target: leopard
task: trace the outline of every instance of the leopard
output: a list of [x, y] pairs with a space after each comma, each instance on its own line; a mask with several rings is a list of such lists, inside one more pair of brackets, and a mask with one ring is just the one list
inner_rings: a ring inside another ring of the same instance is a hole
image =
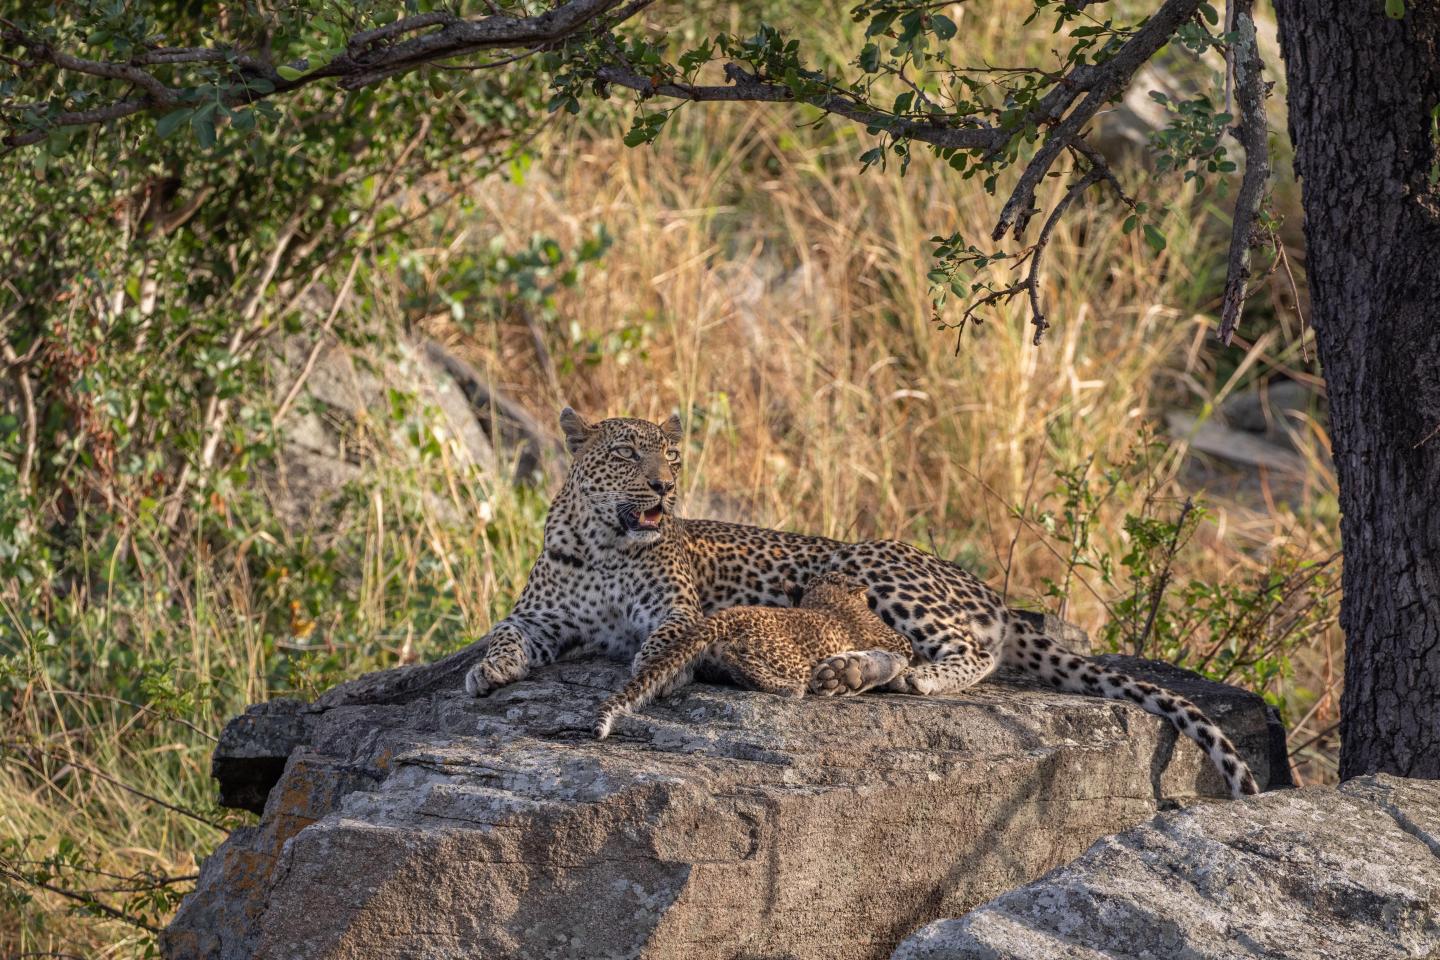
[[[1009, 606], [994, 589], [963, 567], [898, 539], [848, 541], [723, 521], [686, 518], [676, 512], [684, 435], [678, 414], [660, 423], [620, 416], [591, 422], [566, 406], [558, 421], [571, 464], [546, 516], [540, 552], [512, 609], [472, 646], [482, 654], [465, 674], [465, 691], [479, 697], [526, 678], [531, 670], [573, 653], [590, 652], [630, 661], [633, 676], [682, 640], [706, 615], [735, 606], [784, 606], [787, 587], [835, 571], [866, 585], [868, 605], [884, 623], [911, 641], [911, 663], [881, 686], [886, 692], [929, 696], [957, 694], [1007, 667], [1066, 692], [1133, 702], [1202, 747], [1235, 798], [1258, 792], [1251, 770], [1229, 739], [1194, 703], [1173, 692], [1071, 650], [1080, 632], [1053, 615]], [[814, 669], [841, 681], [878, 675], [871, 651], [851, 649], [823, 658]]]
[[866, 585], [833, 570], [816, 576], [802, 590], [792, 587], [786, 592], [799, 599], [795, 607], [737, 606], [718, 610], [694, 625], [631, 678], [624, 688], [601, 705], [594, 731], [596, 739], [606, 740], [620, 714], [638, 712], [662, 690], [672, 690], [687, 683], [698, 665], [705, 661], [742, 687], [798, 700], [808, 692], [822, 696], [852, 695], [888, 683], [910, 664], [911, 641], [886, 625], [868, 605]]

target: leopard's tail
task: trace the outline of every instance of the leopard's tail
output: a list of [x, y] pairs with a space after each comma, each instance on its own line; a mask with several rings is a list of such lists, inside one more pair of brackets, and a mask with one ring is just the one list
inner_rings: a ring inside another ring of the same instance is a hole
[[681, 673], [694, 666], [695, 662], [720, 635], [715, 620], [712, 616], [697, 624], [649, 662], [627, 682], [624, 688], [603, 703], [594, 727], [595, 737], [600, 740], [607, 738], [620, 715], [639, 710], [649, 703]]
[[1005, 647], [1004, 664], [1031, 674], [1065, 691], [1136, 703], [1148, 712], [1167, 720], [1181, 733], [1200, 745], [1226, 782], [1233, 798], [1258, 792], [1257, 784], [1248, 766], [1224, 732], [1192, 702], [1172, 691], [1133, 677], [1090, 659], [1068, 652], [1057, 640], [1073, 642], [1074, 638], [1054, 628], [1057, 623], [1078, 631], [1054, 617], [1011, 611], [1012, 617]]

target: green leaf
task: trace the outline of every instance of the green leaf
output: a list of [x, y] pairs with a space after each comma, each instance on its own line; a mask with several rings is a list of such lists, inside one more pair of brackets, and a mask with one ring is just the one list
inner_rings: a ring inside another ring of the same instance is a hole
[[281, 65], [276, 68], [276, 72], [284, 79], [288, 81], [293, 81], [299, 79], [305, 72], [286, 65]]
[[879, 67], [880, 49], [875, 43], [867, 43], [862, 50], [859, 57], [859, 65], [866, 73], [873, 73], [878, 71]]
[[212, 112], [192, 117], [191, 126], [201, 147], [208, 150], [213, 147], [216, 141], [216, 131]]
[[1146, 241], [1153, 251], [1157, 253], [1161, 252], [1165, 249], [1167, 242], [1165, 236], [1155, 227], [1148, 224], [1144, 226], [1144, 234]]
[[179, 125], [190, 116], [191, 112], [190, 108], [180, 108], [164, 115], [156, 122], [156, 132], [161, 139], [165, 139], [172, 135]]
[[1200, 6], [1200, 11], [1207, 21], [1213, 26], [1219, 24], [1219, 15], [1213, 6], [1209, 3], [1202, 3]]
[[1405, 14], [1405, 4], [1404, 0], [1385, 0], [1385, 11], [1387, 16], [1393, 19], [1402, 19]]
[[947, 41], [954, 37], [957, 31], [955, 23], [946, 16], [934, 13], [930, 18], [931, 31], [942, 41]]

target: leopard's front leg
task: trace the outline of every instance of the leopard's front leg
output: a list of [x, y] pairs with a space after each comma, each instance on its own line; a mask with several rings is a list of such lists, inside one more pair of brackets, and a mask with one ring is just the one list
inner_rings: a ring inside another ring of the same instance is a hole
[[924, 662], [906, 669], [884, 686], [888, 691], [926, 695], [952, 694], [973, 686], [996, 669], [997, 661], [993, 653], [968, 640], [954, 640], [941, 646], [938, 656], [931, 662]]
[[[638, 676], [649, 662], [657, 657], [674, 643], [678, 642], [704, 619], [698, 606], [687, 605], [671, 612], [644, 641], [632, 661], [631, 676]], [[657, 692], [656, 697], [663, 697], [688, 684], [693, 678], [695, 665], [692, 661]]]
[[533, 666], [552, 662], [560, 652], [553, 641], [530, 626], [511, 618], [506, 618], [492, 628], [485, 639], [488, 643], [483, 658], [466, 673], [465, 690], [473, 696], [482, 697], [501, 687], [525, 678]]

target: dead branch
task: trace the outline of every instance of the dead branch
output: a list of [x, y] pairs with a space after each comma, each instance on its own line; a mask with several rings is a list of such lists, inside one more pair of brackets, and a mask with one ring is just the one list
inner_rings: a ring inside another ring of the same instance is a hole
[[1093, 166], [1079, 180], [1072, 184], [1048, 215], [1035, 244], [1024, 253], [1016, 263], [1017, 269], [1030, 259], [1025, 278], [1001, 290], [992, 290], [969, 305], [958, 323], [962, 326], [967, 321], [980, 322], [977, 311], [996, 302], [1008, 302], [1022, 293], [1027, 295], [1031, 310], [1031, 322], [1036, 327], [1032, 343], [1039, 345], [1049, 324], [1042, 307], [1039, 290], [1040, 266], [1054, 230], [1070, 204], [1090, 187], [1104, 180], [1108, 174], [1108, 168]]
[[1234, 0], [1235, 31], [1238, 39], [1233, 56], [1237, 105], [1241, 113], [1239, 125], [1232, 131], [1245, 149], [1246, 165], [1235, 206], [1218, 336], [1222, 343], [1229, 345], [1246, 299], [1251, 272], [1251, 250], [1257, 243], [1256, 228], [1269, 177], [1268, 134], [1264, 103], [1269, 88], [1263, 79], [1263, 67], [1258, 48], [1251, 0]]

